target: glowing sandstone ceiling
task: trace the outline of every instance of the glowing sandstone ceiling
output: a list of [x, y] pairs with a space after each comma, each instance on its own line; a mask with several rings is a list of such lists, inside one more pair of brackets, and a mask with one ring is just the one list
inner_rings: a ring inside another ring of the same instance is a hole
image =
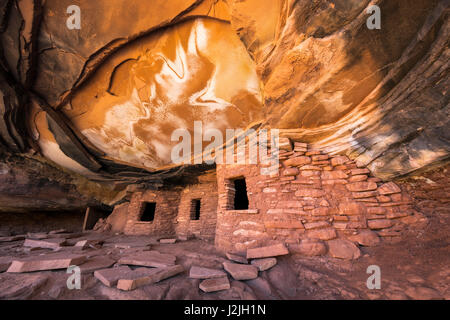
[[[172, 132], [179, 128], [187, 128], [194, 136], [194, 121], [203, 121], [205, 129], [214, 128], [224, 131], [228, 128], [241, 128], [253, 121], [261, 119], [262, 113], [262, 100], [260, 87], [254, 64], [244, 47], [228, 23], [215, 20], [199, 18], [180, 23], [167, 29], [162, 33], [154, 33], [123, 47], [108, 58], [88, 81], [79, 88], [62, 110], [75, 127], [97, 147], [112, 158], [153, 169], [171, 163], [171, 150], [178, 141], [171, 142]], [[51, 136], [42, 136], [39, 140], [42, 151], [51, 159], [63, 165]], [[46, 131], [47, 123], [44, 116], [39, 115], [37, 125], [38, 131]], [[75, 169], [77, 165], [65, 163], [67, 167]]]
[[[283, 0], [118, 0], [78, 1], [81, 11], [81, 30], [70, 30], [66, 27], [67, 9], [73, 0], [7, 0], [0, 3], [1, 81], [0, 145], [7, 154], [25, 154], [41, 161], [49, 160], [73, 171], [119, 179], [124, 172], [158, 168], [169, 162], [170, 134], [175, 128], [185, 127], [191, 130], [195, 119], [220, 129], [244, 127], [254, 120], [262, 119], [264, 126], [293, 130], [291, 134], [327, 152], [345, 154], [366, 165], [380, 178], [390, 179], [447, 161], [450, 149], [449, 124], [449, 0], [323, 0], [305, 1]], [[366, 25], [368, 7], [375, 4], [381, 8], [381, 29], [369, 30]]]

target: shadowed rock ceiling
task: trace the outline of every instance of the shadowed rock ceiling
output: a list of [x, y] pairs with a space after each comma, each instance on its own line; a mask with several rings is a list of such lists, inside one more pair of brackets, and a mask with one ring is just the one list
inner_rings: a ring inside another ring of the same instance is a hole
[[[60, 187], [75, 188], [93, 201], [109, 202], [123, 192], [123, 186], [114, 185], [106, 196], [103, 181], [119, 181], [124, 178], [160, 182], [155, 176], [148, 178], [147, 173], [170, 164], [171, 134], [176, 128], [187, 128], [192, 132], [195, 119], [223, 131], [227, 128], [243, 128], [258, 119], [267, 127], [296, 130], [295, 136], [327, 152], [345, 154], [366, 165], [381, 179], [392, 179], [447, 161], [449, 153], [449, 35], [449, 0], [325, 0], [305, 1], [283, 0], [158, 0], [98, 1], [76, 1], [81, 9], [81, 30], [70, 30], [66, 27], [67, 7], [73, 4], [71, 0], [5, 0], [0, 3], [0, 77], [0, 138], [2, 169], [0, 179], [6, 185], [14, 182], [11, 172], [18, 168], [20, 158], [61, 171], [61, 179], [53, 178]], [[375, 4], [381, 8], [381, 29], [370, 30], [366, 27], [367, 7]], [[27, 178], [30, 185], [49, 177], [45, 169]], [[158, 172], [161, 176], [175, 174], [171, 171]], [[76, 173], [93, 178], [89, 181]]]

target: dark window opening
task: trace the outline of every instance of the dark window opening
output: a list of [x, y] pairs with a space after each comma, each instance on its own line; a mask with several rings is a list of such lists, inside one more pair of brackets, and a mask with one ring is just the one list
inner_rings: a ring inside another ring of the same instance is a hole
[[199, 199], [193, 199], [191, 202], [191, 220], [199, 220], [200, 218], [201, 200]]
[[234, 202], [234, 209], [237, 210], [248, 210], [249, 204], [249, 202], [247, 194], [246, 182], [244, 178], [239, 178], [241, 179], [235, 179], [234, 182], [235, 191]]
[[156, 203], [152, 202], [145, 202], [143, 205], [143, 213], [142, 213], [140, 221], [150, 222], [154, 220], [156, 205]]

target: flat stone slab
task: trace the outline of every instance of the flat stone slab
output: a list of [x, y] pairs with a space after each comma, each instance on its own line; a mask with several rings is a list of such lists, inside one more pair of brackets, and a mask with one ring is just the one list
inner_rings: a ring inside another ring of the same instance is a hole
[[48, 238], [60, 238], [71, 239], [81, 237], [85, 235], [82, 233], [56, 233], [54, 234], [50, 234], [49, 233]]
[[226, 256], [229, 260], [243, 264], [248, 264], [248, 260], [244, 257], [236, 254], [230, 253], [226, 253]]
[[79, 266], [82, 274], [92, 273], [97, 270], [111, 267], [112, 265], [116, 263], [116, 260], [114, 260], [108, 257], [98, 256], [91, 258], [90, 259]]
[[246, 265], [229, 262], [224, 262], [223, 265], [224, 269], [236, 280], [249, 280], [254, 279], [258, 277], [258, 271], [257, 267], [250, 265]]
[[220, 278], [208, 279], [204, 280], [200, 283], [199, 288], [203, 291], [207, 293], [220, 291], [222, 290], [226, 290], [230, 289], [230, 283], [227, 277], [222, 277]]
[[176, 243], [177, 239], [173, 238], [175, 239], [161, 239], [158, 241], [162, 244], [172, 244]]
[[25, 236], [23, 235], [18, 235], [14, 236], [10, 236], [4, 237], [0, 237], [0, 242], [10, 242], [24, 240], [25, 238]]
[[227, 275], [224, 271], [220, 270], [202, 267], [196, 266], [192, 266], [189, 273], [189, 277], [195, 279], [208, 279], [226, 277]]
[[256, 259], [251, 261], [251, 264], [256, 267], [257, 267], [259, 271], [265, 271], [271, 268], [277, 264], [277, 259], [275, 258], [265, 258], [261, 259]]
[[172, 277], [184, 271], [184, 268], [180, 265], [176, 265], [172, 266], [159, 268], [143, 270], [144, 268], [140, 268], [127, 275], [125, 279], [120, 279], [117, 284], [117, 288], [121, 290], [128, 291], [133, 290], [139, 287], [159, 282], [170, 277]]
[[162, 267], [166, 267], [175, 265], [176, 256], [168, 254], [162, 254], [157, 251], [148, 251], [144, 252], [138, 252], [121, 258], [118, 262], [119, 264], [134, 265], [138, 266], [155, 267], [155, 268]]
[[66, 244], [66, 240], [64, 239], [46, 239], [40, 240], [30, 239], [26, 239], [23, 245], [23, 246], [33, 248], [57, 249]]
[[59, 253], [55, 254], [52, 254], [29, 258], [21, 260], [13, 260], [10, 267], [8, 268], [7, 272], [12, 273], [17, 273], [48, 270], [67, 269], [70, 265], [75, 265], [79, 266], [86, 261], [86, 257], [83, 255], [78, 255], [63, 253]]
[[112, 287], [116, 286], [119, 279], [126, 277], [126, 275], [132, 271], [128, 266], [119, 266], [121, 267], [112, 268], [97, 270], [94, 272], [94, 276], [107, 287]]
[[265, 247], [261, 247], [257, 248], [247, 249], [247, 259], [265, 258], [278, 256], [285, 255], [289, 254], [289, 252], [287, 248], [286, 248], [284, 244], [280, 243], [275, 245]]

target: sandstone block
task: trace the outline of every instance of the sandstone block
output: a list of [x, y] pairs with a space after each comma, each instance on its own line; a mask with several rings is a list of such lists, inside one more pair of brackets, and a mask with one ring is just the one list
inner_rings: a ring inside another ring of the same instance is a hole
[[222, 290], [226, 290], [230, 289], [230, 285], [229, 281], [227, 277], [220, 277], [222, 278], [209, 279], [205, 280], [200, 283], [199, 288], [203, 291], [207, 293], [220, 291]]
[[361, 245], [370, 247], [372, 246], [376, 246], [381, 243], [379, 242], [381, 241], [379, 237], [375, 232], [368, 230], [361, 230], [357, 233], [359, 234], [348, 236], [349, 241], [350, 240], [356, 242]]
[[247, 249], [247, 259], [264, 258], [285, 255], [289, 254], [289, 252], [285, 245], [281, 243], [278, 244], [265, 247], [263, 247]]
[[308, 164], [312, 162], [311, 158], [306, 156], [299, 156], [301, 157], [297, 157], [289, 159], [283, 162], [285, 166], [299, 167]]
[[275, 258], [265, 258], [261, 259], [255, 259], [251, 261], [251, 264], [256, 267], [257, 267], [259, 271], [265, 271], [271, 268], [277, 264], [277, 259]]
[[393, 222], [391, 220], [387, 219], [376, 219], [374, 220], [369, 220], [368, 222], [368, 226], [370, 229], [374, 229], [374, 230], [387, 228], [391, 227], [393, 224]]
[[236, 280], [247, 280], [254, 279], [258, 277], [258, 270], [255, 266], [239, 264], [228, 262], [224, 262], [223, 265], [224, 269]]
[[360, 257], [361, 253], [358, 247], [352, 242], [348, 240], [339, 239], [335, 239], [335, 240], [328, 241], [329, 254], [333, 257], [341, 259], [356, 259]]
[[346, 185], [347, 189], [352, 192], [368, 191], [372, 191], [377, 189], [377, 184], [373, 182], [369, 182], [361, 181], [363, 182], [358, 182], [350, 183]]
[[402, 192], [399, 186], [393, 182], [389, 182], [382, 185], [378, 188], [378, 192], [382, 195], [388, 195], [398, 193]]
[[221, 278], [226, 277], [226, 273], [224, 271], [220, 270], [202, 267], [196, 266], [192, 266], [189, 273], [189, 277], [195, 279], [204, 279]]
[[17, 273], [49, 270], [66, 269], [72, 265], [81, 265], [87, 258], [83, 255], [76, 255], [64, 253], [60, 253], [56, 254], [52, 254], [41, 256], [23, 259], [24, 260], [13, 260], [10, 266], [7, 271], [11, 273]]
[[318, 256], [326, 254], [327, 250], [326, 246], [322, 241], [315, 239], [303, 239], [300, 244], [294, 244], [289, 246], [289, 250], [293, 253], [294, 253], [306, 256]]
[[176, 258], [175, 256], [168, 254], [162, 254], [157, 251], [147, 251], [143, 252], [135, 253], [131, 255], [123, 257], [118, 261], [119, 264], [134, 265], [138, 266], [155, 267], [165, 267], [170, 266], [175, 264]]

